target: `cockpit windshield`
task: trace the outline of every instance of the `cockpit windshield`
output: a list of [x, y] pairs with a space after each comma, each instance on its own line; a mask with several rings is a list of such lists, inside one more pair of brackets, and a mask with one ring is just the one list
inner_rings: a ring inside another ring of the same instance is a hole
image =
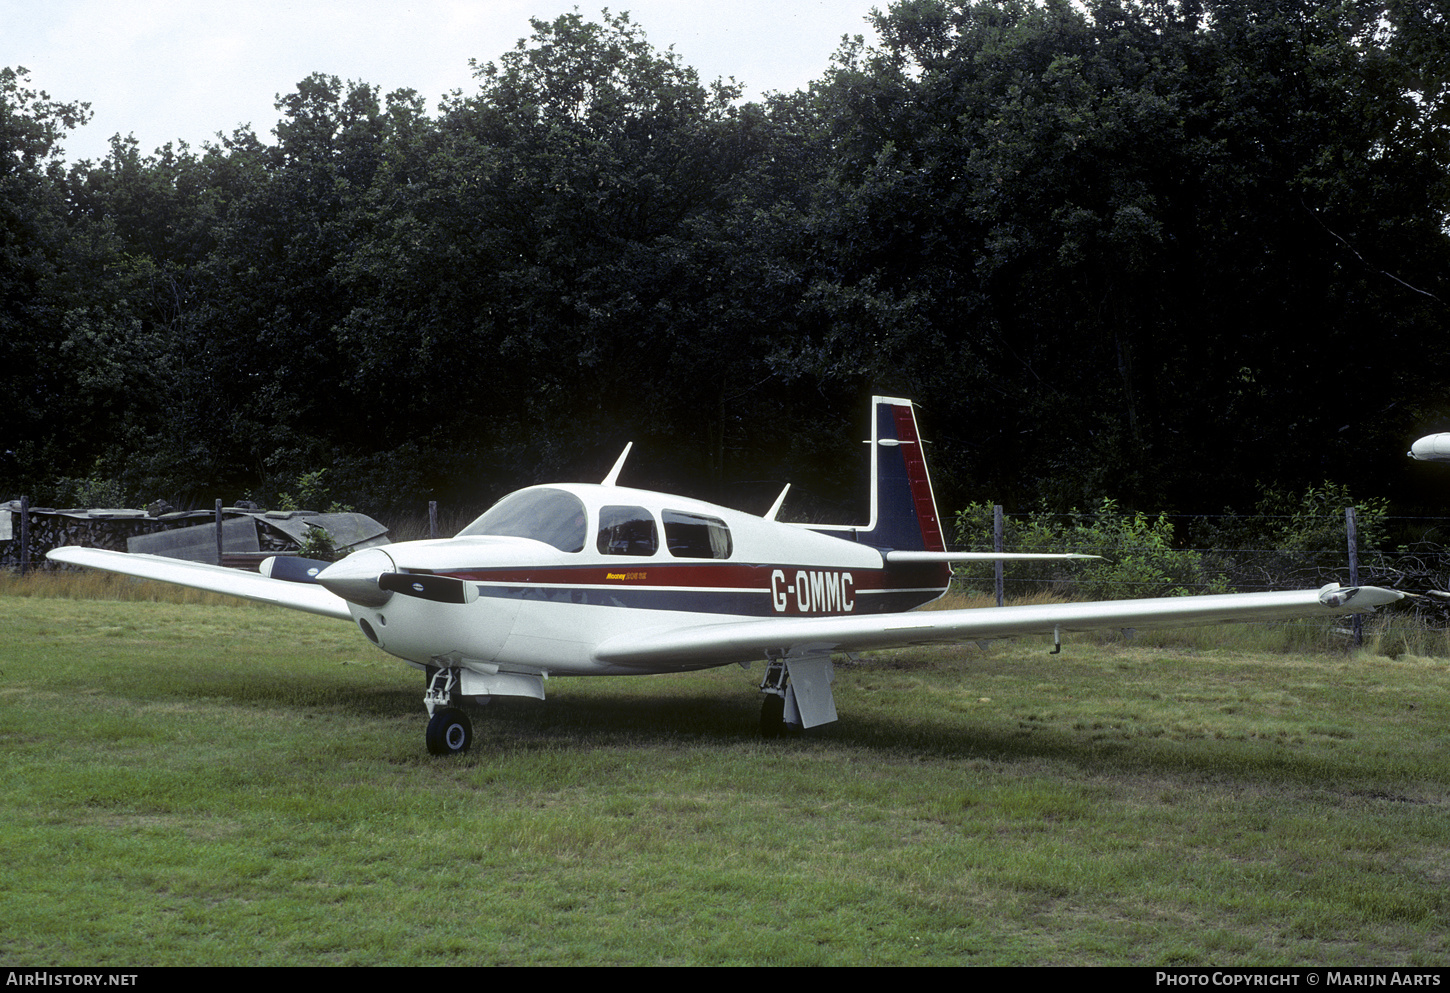
[[583, 549], [586, 539], [586, 511], [583, 502], [567, 491], [549, 488], [536, 488], [516, 492], [505, 497], [460, 532], [459, 536], [485, 535], [523, 537], [541, 541], [566, 552], [577, 552]]

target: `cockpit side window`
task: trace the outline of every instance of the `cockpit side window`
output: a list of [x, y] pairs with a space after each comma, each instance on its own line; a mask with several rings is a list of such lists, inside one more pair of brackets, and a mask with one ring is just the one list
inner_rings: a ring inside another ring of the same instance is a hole
[[724, 559], [730, 557], [732, 550], [732, 541], [727, 525], [717, 518], [703, 515], [665, 510], [662, 514], [667, 546], [672, 556], [679, 557]]
[[460, 532], [459, 536], [486, 535], [524, 537], [544, 542], [566, 552], [578, 552], [583, 549], [587, 536], [585, 507], [581, 500], [567, 491], [550, 488], [535, 488], [516, 492], [505, 497]]
[[601, 554], [614, 555], [647, 556], [654, 555], [658, 548], [658, 533], [654, 518], [645, 508], [634, 506], [605, 506], [600, 509], [597, 548]]

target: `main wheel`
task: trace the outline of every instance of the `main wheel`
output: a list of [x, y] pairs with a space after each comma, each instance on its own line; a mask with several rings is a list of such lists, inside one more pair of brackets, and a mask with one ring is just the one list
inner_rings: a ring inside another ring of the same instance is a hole
[[761, 733], [764, 738], [771, 739], [779, 737], [785, 729], [784, 718], [784, 698], [774, 694], [767, 694], [763, 701], [761, 715]]
[[447, 755], [461, 753], [467, 750], [472, 743], [473, 731], [470, 720], [464, 712], [456, 708], [449, 707], [436, 711], [430, 720], [426, 732], [426, 742], [429, 753], [436, 755]]

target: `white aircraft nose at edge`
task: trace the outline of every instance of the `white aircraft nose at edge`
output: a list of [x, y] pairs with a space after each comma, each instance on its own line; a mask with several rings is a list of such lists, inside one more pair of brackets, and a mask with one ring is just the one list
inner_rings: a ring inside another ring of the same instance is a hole
[[1199, 596], [911, 612], [947, 591], [952, 561], [1094, 558], [1090, 556], [947, 552], [911, 400], [873, 397], [870, 521], [855, 527], [792, 524], [774, 520], [783, 500], [761, 517], [678, 496], [618, 486], [627, 448], [603, 483], [537, 485], [506, 496], [453, 538], [405, 542], [360, 550], [331, 565], [291, 557], [268, 559], [259, 574], [168, 558], [68, 546], [50, 551], [52, 560], [214, 591], [350, 621], [376, 646], [425, 672], [428, 750], [438, 755], [465, 751], [472, 742], [472, 723], [455, 702], [502, 696], [544, 697], [544, 680], [553, 676], [671, 673], [764, 660], [762, 732], [775, 737], [786, 725], [812, 727], [836, 720], [831, 653], [964, 640], [986, 641], [1030, 634], [1052, 634], [1059, 649], [1062, 632], [1366, 613], [1402, 597], [1397, 591], [1367, 587]]
[[1415, 441], [1407, 454], [1414, 459], [1425, 461], [1450, 461], [1450, 433], [1439, 433], [1423, 437]]

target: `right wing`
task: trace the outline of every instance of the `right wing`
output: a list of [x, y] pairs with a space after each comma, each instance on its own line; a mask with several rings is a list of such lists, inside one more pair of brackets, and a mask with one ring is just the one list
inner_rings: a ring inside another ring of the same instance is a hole
[[47, 552], [47, 558], [57, 562], [88, 567], [210, 591], [340, 619], [351, 621], [352, 615], [345, 601], [319, 585], [268, 578], [256, 573], [156, 555], [126, 553], [76, 546], [62, 546]]
[[754, 618], [685, 627], [653, 627], [618, 636], [599, 645], [594, 656], [602, 662], [620, 665], [659, 665], [675, 659], [722, 664], [804, 653], [846, 652], [965, 640], [987, 641], [1033, 634], [1059, 635], [1064, 632], [1119, 628], [1142, 628], [1227, 622], [1322, 617], [1372, 612], [1375, 607], [1401, 600], [1404, 594], [1376, 587], [1345, 588], [1330, 584], [1318, 590], [1210, 595], [1075, 603], [916, 611], [849, 616]]

